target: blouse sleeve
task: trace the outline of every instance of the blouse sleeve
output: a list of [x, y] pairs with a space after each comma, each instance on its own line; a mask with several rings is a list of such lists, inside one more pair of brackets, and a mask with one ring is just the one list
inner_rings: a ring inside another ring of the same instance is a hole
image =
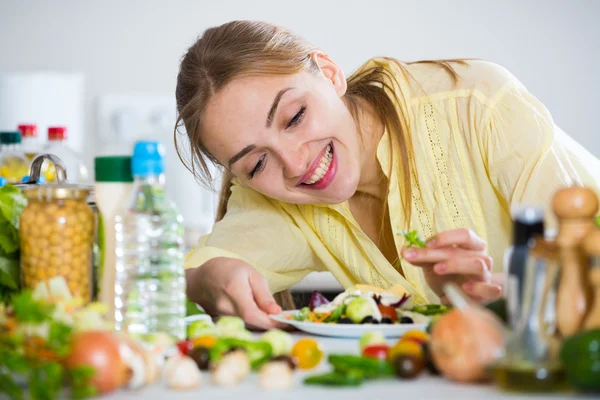
[[556, 228], [556, 223], [551, 208], [552, 196], [561, 187], [574, 184], [582, 184], [598, 191], [600, 187], [600, 161], [555, 125], [549, 111], [519, 83], [511, 83], [497, 95], [497, 100], [490, 105], [488, 122], [483, 124], [486, 161], [491, 182], [509, 207], [520, 204], [539, 204], [544, 205], [549, 228]]
[[288, 288], [297, 283], [310, 272], [325, 269], [322, 265], [300, 230], [277, 202], [271, 201], [256, 191], [234, 183], [228, 205], [228, 209], [224, 218], [215, 224], [211, 233], [201, 238], [198, 246], [187, 255], [185, 262], [185, 268], [197, 267], [214, 258], [223, 257], [238, 259], [247, 262], [255, 268], [267, 279], [271, 292], [275, 293]]

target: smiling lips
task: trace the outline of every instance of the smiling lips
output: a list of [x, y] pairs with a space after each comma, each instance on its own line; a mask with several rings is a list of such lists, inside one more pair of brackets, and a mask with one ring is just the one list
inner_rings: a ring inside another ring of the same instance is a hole
[[330, 184], [334, 177], [337, 170], [337, 163], [334, 154], [333, 144], [329, 143], [326, 148], [322, 150], [319, 158], [315, 160], [309, 169], [301, 179], [299, 185], [305, 188], [316, 189], [324, 189]]

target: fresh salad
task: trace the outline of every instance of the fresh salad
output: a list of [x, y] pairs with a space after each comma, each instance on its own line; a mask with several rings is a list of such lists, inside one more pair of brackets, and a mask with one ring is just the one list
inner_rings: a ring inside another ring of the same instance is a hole
[[344, 324], [429, 324], [433, 317], [444, 313], [449, 310], [450, 306], [440, 305], [415, 305], [410, 294], [404, 293], [400, 296], [396, 294], [382, 291], [361, 289], [354, 287], [343, 292], [330, 302], [321, 293], [314, 291], [308, 306], [301, 309], [288, 318], [303, 322]]

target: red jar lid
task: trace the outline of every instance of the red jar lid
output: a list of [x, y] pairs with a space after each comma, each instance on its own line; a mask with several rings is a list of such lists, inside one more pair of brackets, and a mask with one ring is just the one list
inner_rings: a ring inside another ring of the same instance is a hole
[[67, 127], [58, 126], [56, 127], [49, 127], [48, 130], [48, 140], [62, 140], [67, 139]]
[[21, 133], [23, 138], [24, 137], [36, 137], [37, 135], [37, 125], [33, 124], [20, 124], [22, 125], [18, 125], [18, 129]]

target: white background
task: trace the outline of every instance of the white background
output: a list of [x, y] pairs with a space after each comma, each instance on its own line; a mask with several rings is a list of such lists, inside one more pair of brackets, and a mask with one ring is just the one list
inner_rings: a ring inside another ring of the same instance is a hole
[[[96, 127], [95, 103], [102, 94], [129, 93], [173, 94], [179, 59], [186, 49], [205, 28], [233, 19], [259, 19], [279, 24], [295, 30], [329, 53], [348, 73], [372, 56], [385, 55], [407, 60], [449, 57], [479, 57], [502, 64], [514, 73], [550, 110], [559, 125], [596, 155], [600, 155], [600, 130], [597, 125], [600, 88], [600, 1], [589, 0], [503, 1], [464, 0], [418, 1], [325, 1], [174, 0], [170, 1], [126, 0], [22, 0], [16, 1], [0, 0], [0, 72], [48, 69], [62, 71], [82, 71], [86, 78], [85, 107], [86, 144], [87, 156], [93, 155]], [[164, 132], [165, 139], [170, 140], [171, 132]]]

